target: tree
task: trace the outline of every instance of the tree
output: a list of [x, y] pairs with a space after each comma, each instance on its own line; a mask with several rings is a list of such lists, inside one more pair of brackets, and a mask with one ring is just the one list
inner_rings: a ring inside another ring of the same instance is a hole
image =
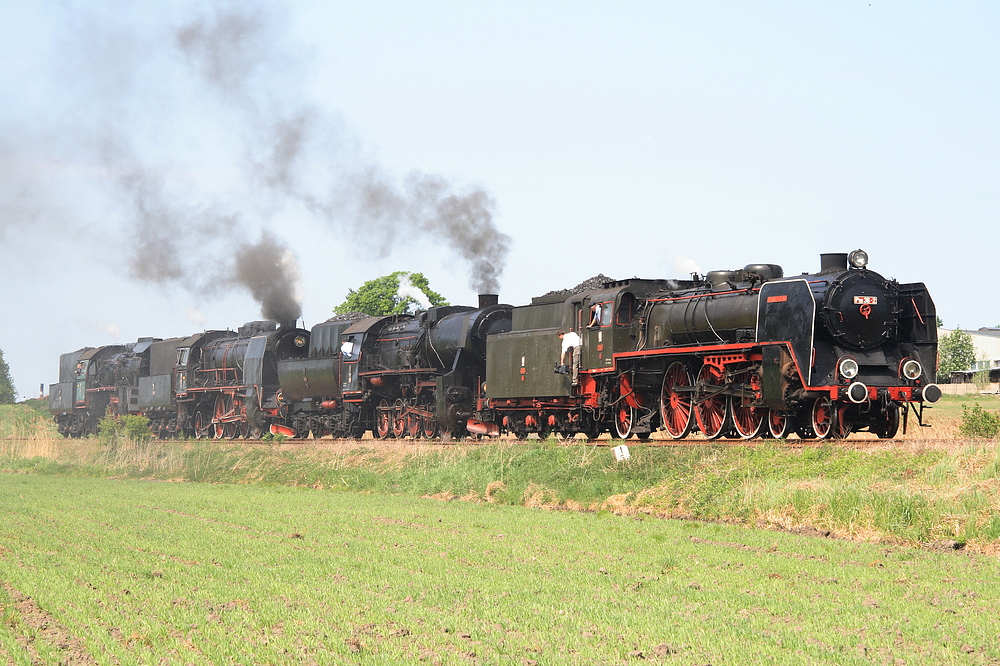
[[957, 329], [939, 339], [939, 364], [938, 375], [947, 376], [952, 372], [970, 370], [976, 362], [974, 343], [971, 334], [963, 330]]
[[430, 289], [426, 277], [420, 273], [411, 273], [404, 271], [397, 271], [388, 275], [368, 281], [356, 290], [350, 289], [345, 301], [333, 309], [334, 314], [342, 314], [350, 312], [362, 312], [372, 316], [378, 316], [394, 314], [412, 313], [419, 309], [449, 304], [440, 294]]
[[0, 350], [0, 404], [14, 404], [16, 393], [10, 374], [9, 367], [4, 359], [2, 350]]

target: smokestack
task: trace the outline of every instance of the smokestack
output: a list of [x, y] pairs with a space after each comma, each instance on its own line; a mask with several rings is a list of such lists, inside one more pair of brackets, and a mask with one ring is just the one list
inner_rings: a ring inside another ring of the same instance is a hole
[[499, 298], [497, 294], [478, 294], [479, 304], [479, 308], [482, 309], [492, 306], [497, 305], [499, 301]]
[[847, 270], [848, 266], [848, 253], [827, 253], [820, 255], [821, 261], [821, 273], [835, 271], [840, 271]]

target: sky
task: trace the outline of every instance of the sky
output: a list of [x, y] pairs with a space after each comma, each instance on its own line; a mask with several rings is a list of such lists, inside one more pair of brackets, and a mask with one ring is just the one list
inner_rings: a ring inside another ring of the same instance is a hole
[[474, 304], [477, 292], [490, 289], [511, 305], [594, 276], [664, 278], [760, 263], [779, 263], [788, 275], [818, 270], [820, 253], [866, 249], [871, 269], [899, 281], [927, 283], [946, 328], [1000, 325], [1000, 300], [994, 296], [1000, 203], [1000, 4], [991, 2], [754, 2], [422, 1], [196, 1], [6, 0], [0, 8], [0, 344], [21, 397], [58, 380], [58, 356], [79, 348], [236, 327], [265, 313], [310, 326], [327, 318], [351, 288], [396, 270], [420, 272], [451, 303]]

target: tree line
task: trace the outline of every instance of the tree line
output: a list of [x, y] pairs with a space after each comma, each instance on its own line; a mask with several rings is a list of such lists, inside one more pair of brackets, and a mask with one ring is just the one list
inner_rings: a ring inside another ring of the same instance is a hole
[[9, 367], [4, 359], [2, 350], [0, 350], [0, 404], [14, 404], [16, 393], [11, 377]]

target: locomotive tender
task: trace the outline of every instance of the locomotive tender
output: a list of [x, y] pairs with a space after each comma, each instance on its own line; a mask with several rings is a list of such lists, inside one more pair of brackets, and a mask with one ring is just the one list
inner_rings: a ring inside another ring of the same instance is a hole
[[[705, 437], [842, 437], [862, 429], [890, 439], [912, 410], [923, 423], [923, 407], [941, 397], [935, 379], [937, 350], [935, 306], [923, 284], [899, 284], [867, 268], [867, 255], [859, 250], [849, 254], [824, 254], [819, 272], [788, 277], [774, 264], [752, 264], [736, 271], [715, 271], [686, 280], [610, 280], [597, 289], [538, 297], [525, 306], [500, 305], [492, 294], [481, 296], [478, 308], [445, 305], [411, 315], [327, 320], [307, 331], [286, 323], [252, 322], [236, 331], [211, 331], [169, 340], [140, 339], [137, 343], [80, 350], [60, 357], [60, 382], [50, 388], [50, 408], [65, 436], [93, 433], [102, 414], [143, 413], [160, 436], [258, 437], [267, 430], [293, 436], [359, 437], [369, 429], [378, 438], [512, 434], [516, 436], [583, 433], [592, 439], [610, 430], [614, 437], [647, 439], [657, 429], [678, 440], [698, 430]], [[574, 375], [552, 371], [560, 356], [559, 329], [578, 331], [581, 338]]]

